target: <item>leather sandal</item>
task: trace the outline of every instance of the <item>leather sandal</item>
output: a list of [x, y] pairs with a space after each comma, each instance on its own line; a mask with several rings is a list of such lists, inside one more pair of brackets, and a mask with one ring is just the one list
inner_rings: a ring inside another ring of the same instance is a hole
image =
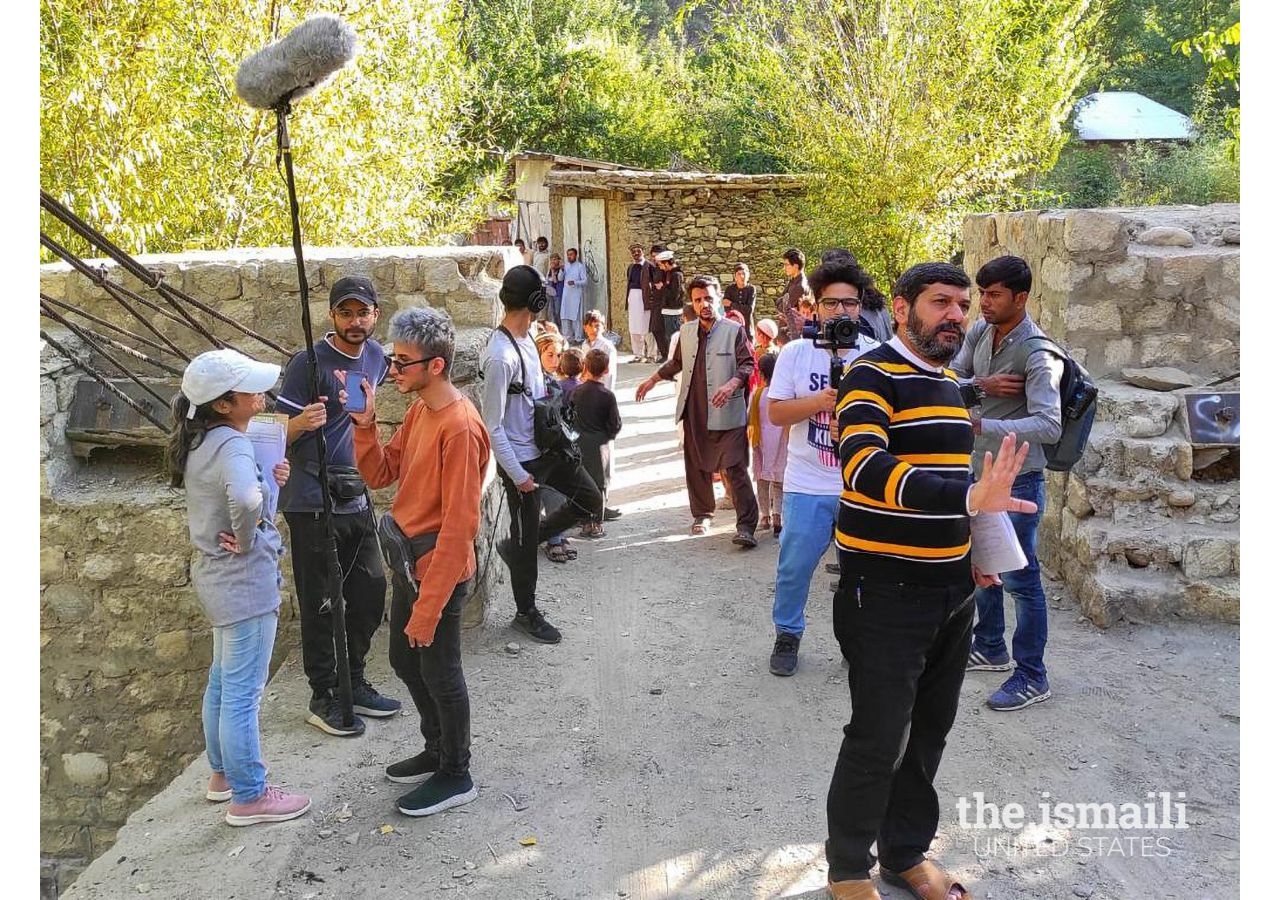
[[881, 896], [871, 880], [867, 879], [861, 880], [850, 880], [835, 882], [828, 882], [828, 890], [832, 900], [881, 900]]
[[694, 521], [690, 531], [691, 535], [707, 535], [710, 524], [710, 519], [706, 518], [699, 518]]
[[932, 861], [926, 860], [917, 865], [896, 874], [881, 867], [881, 879], [891, 885], [909, 890], [920, 900], [972, 900], [971, 894], [958, 882], [954, 881], [948, 873]]

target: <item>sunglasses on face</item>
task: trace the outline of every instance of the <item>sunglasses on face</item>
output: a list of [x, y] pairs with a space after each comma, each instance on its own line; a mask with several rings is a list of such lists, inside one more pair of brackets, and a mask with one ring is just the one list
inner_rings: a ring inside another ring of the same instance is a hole
[[403, 371], [413, 366], [426, 363], [438, 357], [430, 356], [415, 360], [402, 360], [396, 357], [388, 356], [387, 361], [389, 367], [401, 371]]

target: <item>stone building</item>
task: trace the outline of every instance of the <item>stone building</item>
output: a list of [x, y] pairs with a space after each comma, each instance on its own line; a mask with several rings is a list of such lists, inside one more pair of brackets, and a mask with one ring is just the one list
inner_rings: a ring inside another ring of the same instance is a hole
[[807, 185], [800, 176], [653, 172], [632, 170], [580, 172], [554, 170], [547, 173], [553, 248], [578, 247], [592, 280], [587, 297], [589, 307], [608, 310], [609, 327], [623, 336], [623, 346], [629, 348], [625, 280], [632, 242], [647, 247], [660, 242], [674, 250], [687, 278], [695, 274], [715, 274], [723, 284], [731, 283], [734, 265], [741, 260], [749, 264], [757, 290], [757, 308], [770, 309], [785, 285], [780, 255], [789, 245], [785, 232], [794, 220], [790, 205]]
[[964, 265], [971, 275], [990, 258], [1011, 252], [1028, 260], [1034, 276], [1028, 311], [1099, 383], [1098, 415], [1086, 455], [1069, 474], [1047, 473], [1048, 507], [1041, 529], [1042, 557], [1067, 582], [1086, 615], [1098, 624], [1179, 616], [1239, 620], [1239, 447], [1207, 443], [1188, 426], [1188, 397], [1215, 396], [1238, 411], [1239, 339], [1239, 205], [1033, 211], [970, 216], [964, 224]]
[[[86, 459], [73, 453], [66, 436], [71, 401], [84, 374], [47, 344], [40, 357], [40, 745], [42, 882], [48, 887], [64, 887], [83, 865], [109, 848], [126, 817], [173, 778], [203, 747], [199, 711], [211, 650], [210, 630], [190, 584], [185, 495], [168, 487], [154, 446], [93, 449]], [[518, 259], [513, 248], [401, 248], [370, 250], [308, 248], [307, 271], [315, 335], [326, 332], [329, 285], [345, 273], [370, 276], [379, 292], [383, 320], [408, 305], [434, 306], [450, 312], [459, 333], [453, 380], [478, 403], [478, 354], [499, 316], [497, 290], [502, 273]], [[287, 348], [302, 346], [295, 261], [287, 248], [140, 257], [170, 283]], [[120, 326], [137, 328], [137, 322], [99, 287], [60, 264], [40, 267], [41, 292]], [[298, 643], [291, 564], [285, 559], [280, 568], [286, 579], [273, 670]], [[379, 421], [386, 437], [402, 420], [407, 401], [391, 389], [378, 395]], [[493, 568], [480, 572], [463, 621], [478, 624], [494, 587]], [[240, 333], [201, 314], [217, 336], [264, 360], [285, 362]], [[192, 332], [156, 315], [155, 324], [189, 354], [209, 349]], [[487, 493], [480, 542], [488, 542], [502, 502], [495, 477]], [[138, 281], [106, 262], [107, 278], [155, 299]], [[78, 340], [58, 327], [41, 322], [58, 342], [89, 360]], [[385, 508], [395, 489], [375, 493], [375, 501]], [[177, 379], [155, 380], [155, 385], [176, 391]], [[482, 562], [492, 559], [487, 549], [476, 554]], [[112, 400], [104, 393], [105, 414]]]

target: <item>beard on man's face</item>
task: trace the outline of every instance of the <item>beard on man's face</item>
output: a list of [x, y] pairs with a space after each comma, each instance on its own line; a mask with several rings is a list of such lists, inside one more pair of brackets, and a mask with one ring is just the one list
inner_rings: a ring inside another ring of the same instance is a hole
[[[945, 365], [958, 353], [962, 345], [965, 332], [963, 326], [954, 322], [944, 321], [929, 330], [916, 314], [914, 305], [910, 307], [906, 328], [907, 334], [916, 348], [926, 360], [938, 365]], [[941, 337], [946, 333], [956, 334], [956, 339], [952, 341]]]

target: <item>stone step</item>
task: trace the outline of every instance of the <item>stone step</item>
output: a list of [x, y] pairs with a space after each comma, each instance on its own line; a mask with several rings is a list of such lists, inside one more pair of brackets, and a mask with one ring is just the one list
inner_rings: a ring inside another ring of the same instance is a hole
[[1063, 548], [1084, 565], [1105, 565], [1126, 566], [1137, 573], [1180, 572], [1190, 581], [1236, 576], [1239, 572], [1239, 529], [1234, 525], [1212, 523], [1200, 525], [1180, 524], [1172, 527], [1151, 523], [1120, 524], [1109, 520], [1089, 519], [1064, 525], [1062, 537]]
[[1171, 429], [1161, 435], [1146, 437], [1132, 437], [1120, 431], [1114, 422], [1096, 423], [1091, 433], [1088, 447], [1079, 467], [1081, 474], [1093, 474], [1105, 469], [1109, 475], [1132, 479], [1146, 475], [1173, 476], [1184, 481], [1189, 480], [1194, 470], [1194, 459], [1191, 445], [1178, 433]]
[[1123, 479], [1071, 473], [1066, 484], [1065, 504], [1078, 519], [1096, 516], [1118, 520], [1149, 518], [1153, 515], [1165, 516], [1178, 521], [1198, 521], [1229, 522], [1238, 520], [1240, 504], [1240, 485], [1238, 481], [1224, 482], [1184, 481], [1168, 474], [1149, 473], [1139, 477]]
[[1103, 422], [1114, 426], [1117, 432], [1128, 437], [1150, 437], [1164, 435], [1174, 422], [1181, 399], [1177, 394], [1140, 388], [1121, 381], [1102, 380], [1096, 384], [1099, 390], [1094, 430], [1095, 435]]
[[1107, 566], [1086, 574], [1076, 588], [1083, 613], [1098, 626], [1108, 627], [1122, 621], [1145, 623], [1180, 618], [1239, 622], [1239, 579], [1235, 577], [1206, 579], [1190, 582], [1176, 574]]

